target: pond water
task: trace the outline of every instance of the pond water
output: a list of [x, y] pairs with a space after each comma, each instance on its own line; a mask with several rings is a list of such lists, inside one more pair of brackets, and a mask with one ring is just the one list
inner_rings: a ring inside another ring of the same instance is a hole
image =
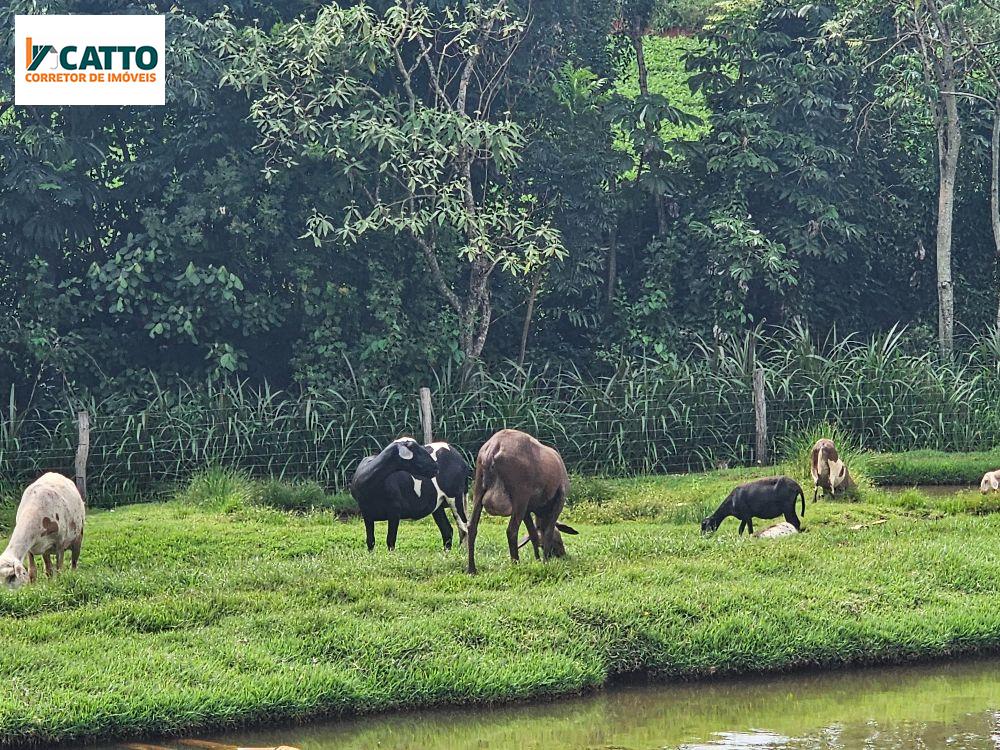
[[[306, 750], [503, 750], [518, 748], [533, 750], [713, 750], [744, 748], [776, 750], [897, 750], [919, 748], [926, 750], [997, 750], [1000, 746], [1000, 658], [926, 665], [670, 685], [613, 688], [589, 696], [543, 704], [402, 713], [207, 738], [224, 747], [270, 747], [286, 745]], [[163, 740], [156, 745], [179, 749], [185, 746]]]

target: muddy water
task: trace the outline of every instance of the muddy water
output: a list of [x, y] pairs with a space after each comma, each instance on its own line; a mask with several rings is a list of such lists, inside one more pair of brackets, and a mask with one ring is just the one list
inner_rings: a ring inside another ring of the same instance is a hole
[[[226, 745], [257, 747], [288, 745], [305, 750], [502, 750], [522, 748], [533, 750], [607, 749], [630, 750], [753, 748], [809, 750], [897, 750], [916, 748], [927, 750], [997, 750], [1000, 746], [1000, 658], [942, 664], [669, 686], [615, 688], [587, 697], [535, 705], [394, 714], [318, 725], [285, 728], [208, 738]], [[161, 741], [164, 747], [184, 747]]]

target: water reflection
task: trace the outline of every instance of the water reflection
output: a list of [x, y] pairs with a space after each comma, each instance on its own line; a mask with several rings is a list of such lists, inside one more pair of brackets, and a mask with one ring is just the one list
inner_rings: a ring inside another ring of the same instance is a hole
[[681, 685], [619, 688], [585, 697], [546, 704], [408, 713], [363, 718], [320, 725], [290, 727], [213, 738], [234, 745], [256, 747], [291, 745], [304, 750], [506, 750], [517, 748], [528, 750], [717, 750], [721, 749], [844, 750], [1000, 750], [1000, 659], [927, 666], [829, 673], [801, 676]]

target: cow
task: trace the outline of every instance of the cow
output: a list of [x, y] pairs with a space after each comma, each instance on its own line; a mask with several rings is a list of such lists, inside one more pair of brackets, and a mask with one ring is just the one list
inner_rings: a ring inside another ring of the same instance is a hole
[[805, 499], [802, 487], [793, 479], [786, 476], [777, 476], [752, 481], [738, 486], [730, 493], [713, 514], [703, 519], [701, 523], [702, 534], [709, 534], [717, 530], [725, 518], [732, 516], [740, 519], [739, 535], [746, 529], [753, 535], [753, 518], [772, 519], [782, 515], [796, 530], [800, 529], [800, 521], [795, 512], [796, 499], [801, 498], [803, 516], [805, 511]]
[[387, 546], [390, 551], [395, 549], [398, 526], [400, 519], [418, 520], [429, 515], [433, 517], [441, 533], [445, 550], [451, 549], [454, 533], [446, 512], [450, 509], [458, 525], [460, 542], [465, 539], [467, 531], [465, 500], [472, 471], [459, 451], [447, 443], [437, 442], [422, 446], [411, 438], [402, 438], [392, 443], [378, 455], [362, 461], [352, 481], [351, 492], [357, 502], [366, 526], [366, 543], [370, 552], [375, 546], [374, 525], [376, 521], [388, 521]]

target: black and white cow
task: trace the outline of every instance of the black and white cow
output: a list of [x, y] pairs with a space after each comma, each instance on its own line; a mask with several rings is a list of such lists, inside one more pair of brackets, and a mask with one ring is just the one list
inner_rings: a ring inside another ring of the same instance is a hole
[[[367, 546], [370, 551], [375, 547], [374, 525], [376, 521], [388, 521], [387, 546], [390, 551], [394, 549], [400, 519], [418, 520], [431, 514], [440, 530], [445, 549], [452, 548], [453, 530], [447, 515], [447, 508], [451, 509], [459, 529], [460, 541], [464, 540], [467, 532], [465, 500], [471, 477], [471, 469], [456, 449], [444, 442], [436, 442], [422, 447], [411, 438], [402, 438], [389, 445], [377, 456], [363, 460], [352, 481], [351, 490], [365, 521]], [[426, 451], [424, 456], [415, 455], [417, 451]]]

